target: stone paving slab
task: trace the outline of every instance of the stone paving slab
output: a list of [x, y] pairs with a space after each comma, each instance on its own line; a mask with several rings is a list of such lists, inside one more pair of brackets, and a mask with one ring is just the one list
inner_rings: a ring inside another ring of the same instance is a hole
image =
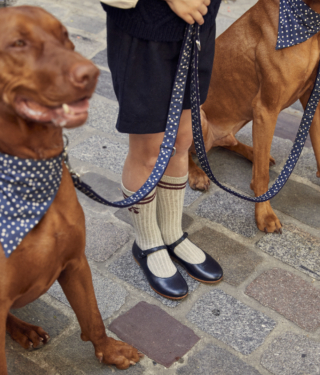
[[[98, 272], [91, 269], [95, 294], [98, 303], [98, 307], [101, 314], [103, 320], [109, 318], [113, 313], [121, 308], [125, 302], [126, 297], [128, 293], [125, 289], [118, 284], [103, 276]], [[56, 281], [49, 290], [48, 293], [52, 296], [60, 301], [70, 307], [70, 305], [61, 288], [57, 281]], [[84, 308], [88, 308], [88, 306], [84, 304]]]
[[[51, 340], [60, 335], [70, 324], [70, 319], [58, 309], [54, 307], [39, 299], [37, 300], [29, 304], [22, 308], [18, 309], [11, 310], [11, 313], [18, 318], [32, 325], [39, 326], [45, 330], [49, 335]], [[19, 344], [14, 341], [7, 334], [7, 341], [8, 345], [19, 351], [26, 352]]]
[[320, 280], [320, 238], [315, 237], [308, 233], [292, 225], [285, 225], [283, 229], [282, 235], [267, 234], [262, 239], [257, 242], [256, 246], [268, 254], [286, 263], [300, 271], [305, 273], [315, 279]]
[[221, 224], [232, 231], [247, 237], [253, 237], [259, 232], [255, 221], [254, 204], [240, 199], [224, 191], [220, 190], [214, 193], [210, 196], [202, 201], [196, 210], [196, 214], [211, 221]]
[[[114, 274], [119, 278], [139, 289], [147, 293], [153, 297], [157, 299], [165, 305], [171, 307], [175, 307], [187, 300], [187, 297], [180, 301], [176, 301], [165, 298], [153, 291], [148, 282], [143, 272], [134, 260], [132, 255], [131, 250], [129, 250], [113, 263], [107, 269]], [[200, 283], [194, 279], [189, 276], [183, 268], [175, 263], [177, 268], [186, 281], [188, 285], [189, 291], [189, 295], [197, 289]]]
[[256, 0], [243, 0], [240, 2], [239, 0], [233, 1], [228, 0], [226, 1], [222, 1], [221, 4], [219, 11], [220, 15], [226, 16], [235, 19], [239, 18], [241, 16], [258, 1]]
[[189, 183], [187, 183], [186, 188], [184, 202], [184, 207], [188, 207], [189, 206], [193, 203], [201, 196], [207, 193], [200, 192], [202, 191], [193, 190], [189, 185]]
[[246, 289], [245, 293], [259, 301], [263, 305], [273, 309], [305, 330], [313, 332], [320, 326], [320, 290], [315, 288], [308, 282], [282, 269], [276, 268], [265, 272], [253, 281]]
[[[94, 348], [91, 342], [83, 342], [80, 338], [80, 330], [64, 340], [51, 351], [45, 358], [49, 366], [55, 370], [52, 374], [67, 375], [97, 375], [112, 374], [116, 373], [123, 374], [123, 370], [118, 370], [113, 366], [108, 366], [104, 364], [100, 364], [98, 360], [95, 356]], [[139, 362], [136, 366], [132, 366], [124, 373], [130, 375], [139, 375], [143, 373], [144, 369], [142, 365]]]
[[207, 227], [205, 227], [200, 230], [192, 234], [189, 239], [219, 262], [223, 270], [224, 274], [223, 280], [231, 285], [238, 286], [255, 270], [256, 266], [262, 262], [263, 258], [256, 254], [245, 246], [214, 230]]
[[80, 29], [93, 34], [96, 34], [104, 30], [106, 26], [106, 22], [101, 19], [96, 17], [94, 18], [74, 13], [72, 15], [65, 20], [64, 19], [64, 23], [67, 27], [71, 27], [76, 29]]
[[75, 50], [85, 57], [90, 58], [95, 51], [104, 47], [104, 44], [91, 38], [84, 36], [79, 33], [69, 32], [69, 37], [74, 44], [75, 46]]
[[106, 99], [98, 95], [94, 95], [94, 97], [90, 101], [89, 116], [86, 124], [98, 130], [101, 130], [114, 137], [124, 139], [128, 139], [128, 134], [118, 132], [115, 127], [117, 120], [119, 108], [117, 103]]
[[129, 241], [130, 237], [130, 232], [126, 229], [124, 229], [113, 223], [105, 221], [104, 215], [99, 215], [96, 213], [92, 215], [86, 215], [86, 254], [88, 258], [92, 259], [97, 262], [104, 262], [109, 258], [119, 249]]
[[100, 69], [100, 74], [97, 86], [95, 92], [100, 95], [105, 97], [108, 99], [115, 101], [117, 100], [114, 91], [112, 83], [111, 74], [111, 73], [101, 70]]
[[[221, 184], [226, 184], [244, 192], [248, 195], [254, 197], [253, 191], [250, 188], [250, 184], [252, 177], [252, 165], [251, 161], [236, 153], [221, 147], [217, 147], [211, 151], [208, 158], [212, 171], [214, 175]], [[215, 186], [212, 182], [210, 183]]]
[[237, 351], [245, 355], [252, 353], [256, 349], [263, 344], [266, 338], [276, 325], [276, 322], [262, 313], [251, 308], [219, 289], [215, 289], [204, 295], [198, 300], [187, 315], [188, 319], [202, 330], [227, 344]]
[[227, 28], [231, 26], [231, 24], [236, 20], [228, 17], [219, 17], [216, 22], [216, 37], [217, 37], [223, 33]]
[[[301, 117], [292, 115], [288, 113], [284, 112], [281, 112], [278, 117], [275, 132], [275, 136], [280, 137], [285, 139], [289, 139], [293, 142], [295, 140], [298, 129], [301, 122]], [[310, 136], [309, 134], [308, 136], [304, 147], [312, 147]]]
[[103, 67], [108, 68], [107, 53], [107, 49], [104, 49], [95, 55], [92, 59], [92, 60], [95, 64]]
[[121, 174], [123, 166], [128, 150], [128, 146], [111, 141], [105, 137], [98, 135], [94, 135], [81, 143], [77, 145], [77, 147], [70, 150], [69, 155], [86, 162], [88, 162], [101, 168], [108, 169], [118, 174]]
[[[304, 177], [308, 179], [313, 183], [317, 185], [320, 185], [320, 178], [316, 177], [317, 169], [317, 165], [315, 157], [313, 150], [304, 150], [294, 170], [294, 173], [302, 177]], [[319, 197], [319, 201], [320, 199], [320, 193], [318, 193]]]
[[296, 182], [292, 180], [289, 180], [279, 194], [274, 197], [271, 201], [272, 207], [306, 224], [315, 228], [320, 229], [320, 217], [319, 213], [320, 207], [320, 193], [314, 189], [304, 184]]
[[[108, 200], [112, 202], [122, 200], [123, 196], [121, 191], [121, 187], [120, 183], [115, 182], [103, 176], [93, 172], [89, 172], [81, 175], [81, 179], [87, 184], [99, 195]], [[78, 198], [85, 211], [86, 214], [90, 214], [86, 209], [99, 212], [104, 213], [108, 210], [108, 206], [103, 205], [97, 202], [96, 202], [79, 191], [77, 191]]]
[[39, 6], [40, 6], [56, 17], [58, 19], [61, 21], [68, 15], [69, 11], [69, 10], [60, 6], [47, 4], [42, 2], [36, 4]]
[[166, 367], [170, 367], [175, 362], [184, 356], [200, 339], [191, 329], [181, 323], [164, 311], [158, 307], [144, 302], [140, 302], [124, 314], [115, 319], [109, 327], [109, 330], [115, 333], [121, 340], [130, 344], [146, 355], [150, 358]]
[[320, 343], [309, 339], [302, 335], [297, 335], [290, 332], [286, 332], [274, 340], [263, 354], [261, 358], [261, 364], [274, 375], [318, 375], [320, 372]]
[[6, 349], [6, 355], [8, 375], [51, 375], [50, 373], [42, 368], [36, 363], [24, 357], [20, 354], [16, 352]]
[[260, 375], [259, 371], [258, 371], [235, 356], [226, 350], [214, 345], [209, 345], [199, 352], [192, 356], [189, 356], [187, 365], [182, 367], [177, 370], [177, 375]]

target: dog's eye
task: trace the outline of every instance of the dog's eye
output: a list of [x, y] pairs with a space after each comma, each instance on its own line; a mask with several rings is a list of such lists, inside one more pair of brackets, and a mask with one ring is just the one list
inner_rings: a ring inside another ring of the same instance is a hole
[[26, 42], [23, 40], [16, 40], [12, 45], [12, 47], [22, 47], [26, 46]]

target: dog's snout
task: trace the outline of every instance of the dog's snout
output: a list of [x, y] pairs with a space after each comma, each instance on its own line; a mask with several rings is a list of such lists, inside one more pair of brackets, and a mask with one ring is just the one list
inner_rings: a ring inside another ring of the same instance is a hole
[[70, 77], [71, 83], [75, 86], [82, 89], [85, 89], [90, 87], [96, 83], [98, 75], [99, 75], [99, 70], [90, 62], [86, 62], [88, 63], [78, 63], [71, 68]]

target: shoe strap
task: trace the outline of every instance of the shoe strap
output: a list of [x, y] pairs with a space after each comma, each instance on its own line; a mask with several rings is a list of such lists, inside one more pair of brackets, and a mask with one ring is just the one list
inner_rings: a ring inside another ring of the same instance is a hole
[[188, 233], [186, 232], [180, 237], [182, 238], [180, 238], [172, 244], [171, 245], [167, 245], [168, 250], [172, 251], [173, 252], [175, 248], [176, 247], [183, 241], [188, 237]]
[[155, 247], [147, 250], [142, 250], [140, 249], [137, 256], [141, 259], [146, 257], [151, 254], [163, 249], [167, 249], [168, 248], [164, 245], [160, 245], [162, 246]]

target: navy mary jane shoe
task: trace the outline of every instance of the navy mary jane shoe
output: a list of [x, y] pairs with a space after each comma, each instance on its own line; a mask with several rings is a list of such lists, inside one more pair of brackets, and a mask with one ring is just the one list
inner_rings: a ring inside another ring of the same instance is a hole
[[177, 261], [180, 265], [184, 267], [188, 274], [193, 278], [201, 282], [208, 283], [216, 283], [222, 280], [223, 276], [223, 271], [221, 267], [211, 256], [204, 252], [206, 257], [205, 262], [198, 264], [192, 264], [185, 261], [176, 255], [174, 252], [175, 247], [179, 245], [182, 241], [186, 239], [189, 233], [184, 233], [182, 237], [172, 244], [167, 246], [169, 254], [173, 260]]
[[165, 245], [146, 250], [144, 251], [140, 249], [135, 241], [132, 248], [133, 256], [135, 260], [141, 267], [151, 287], [154, 291], [162, 296], [167, 298], [176, 300], [181, 299], [187, 296], [188, 292], [188, 287], [186, 282], [181, 275], [178, 270], [173, 276], [167, 278], [163, 278], [155, 276], [149, 269], [147, 263], [147, 256], [155, 252], [164, 249], [168, 249]]

